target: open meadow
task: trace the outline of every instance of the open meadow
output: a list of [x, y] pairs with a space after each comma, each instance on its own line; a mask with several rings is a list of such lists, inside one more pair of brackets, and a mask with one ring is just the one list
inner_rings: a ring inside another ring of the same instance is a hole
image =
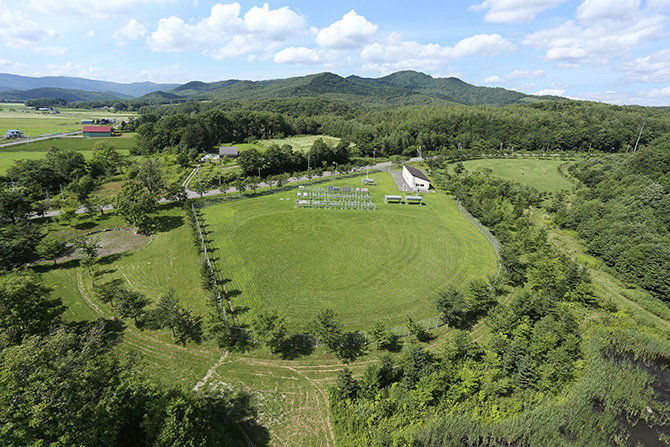
[[328, 145], [333, 146], [338, 145], [340, 138], [324, 135], [300, 135], [283, 138], [268, 139], [255, 141], [252, 143], [227, 143], [224, 145], [236, 146], [242, 152], [254, 148], [262, 152], [270, 146], [275, 144], [281, 146], [286, 144], [291, 145], [294, 151], [307, 153], [315, 141], [320, 138], [324, 140]]
[[[437, 193], [425, 194], [425, 205], [384, 204], [384, 194], [398, 194], [397, 189], [389, 173], [375, 174], [378, 185], [371, 187], [377, 211], [294, 209], [296, 191], [276, 193], [248, 200], [238, 200], [201, 209], [223, 277], [230, 280], [227, 286], [243, 323], [249, 323], [258, 311], [273, 309], [286, 313], [292, 331], [306, 331], [305, 324], [324, 308], [332, 308], [349, 330], [368, 329], [375, 321], [382, 321], [389, 327], [405, 324], [407, 317], [419, 320], [437, 315], [434, 301], [439, 292], [451, 286], [465, 290], [470, 280], [493, 274], [497, 271], [496, 255], [489, 243], [460, 213], [453, 198]], [[360, 178], [331, 181], [325, 185], [360, 186]]]
[[20, 129], [27, 137], [34, 137], [48, 134], [81, 131], [82, 127], [81, 119], [115, 118], [118, 123], [137, 115], [132, 112], [123, 112], [117, 113], [104, 110], [96, 110], [57, 108], [61, 113], [55, 114], [33, 110], [27, 110], [23, 104], [0, 103], [0, 135], [4, 135], [8, 129]]
[[493, 175], [511, 180], [532, 186], [542, 192], [555, 192], [572, 187], [572, 183], [560, 174], [558, 167], [566, 162], [562, 160], [552, 160], [532, 158], [514, 158], [512, 159], [483, 159], [471, 160], [463, 162], [466, 169], [474, 171], [488, 168], [492, 170]]

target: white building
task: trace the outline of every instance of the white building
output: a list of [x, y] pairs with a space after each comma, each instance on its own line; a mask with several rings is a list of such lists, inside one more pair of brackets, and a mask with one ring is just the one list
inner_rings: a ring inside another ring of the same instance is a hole
[[430, 187], [430, 181], [426, 175], [420, 170], [410, 166], [404, 165], [402, 174], [403, 178], [412, 190], [423, 191], [428, 191]]

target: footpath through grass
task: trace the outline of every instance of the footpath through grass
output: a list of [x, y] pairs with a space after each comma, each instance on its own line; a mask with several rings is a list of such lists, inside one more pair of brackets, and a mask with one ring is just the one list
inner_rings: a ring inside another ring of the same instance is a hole
[[543, 192], [555, 192], [565, 189], [572, 189], [572, 183], [561, 175], [557, 168], [566, 161], [560, 160], [551, 160], [531, 158], [513, 158], [511, 159], [485, 159], [471, 160], [463, 162], [466, 169], [473, 171], [488, 168], [492, 170], [493, 175], [511, 180], [532, 186]]
[[[433, 302], [439, 292], [451, 286], [464, 290], [472, 279], [483, 278], [497, 271], [496, 255], [488, 241], [460, 213], [454, 200], [442, 194], [432, 193], [424, 195], [425, 205], [384, 204], [384, 194], [399, 194], [389, 173], [374, 174], [379, 186], [371, 187], [377, 206], [377, 211], [294, 209], [296, 190], [236, 201], [204, 208], [202, 212], [223, 277], [230, 280], [227, 285], [241, 322], [249, 324], [257, 312], [272, 309], [287, 313], [291, 331], [306, 331], [306, 323], [325, 307], [332, 308], [349, 330], [368, 329], [375, 321], [383, 321], [388, 327], [405, 324], [407, 317], [419, 320], [437, 315]], [[360, 177], [324, 183], [320, 185], [360, 186]]]

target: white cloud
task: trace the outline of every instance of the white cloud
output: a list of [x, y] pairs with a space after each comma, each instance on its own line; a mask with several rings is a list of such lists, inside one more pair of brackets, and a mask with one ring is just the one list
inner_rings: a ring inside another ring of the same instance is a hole
[[485, 20], [489, 22], [499, 23], [504, 22], [529, 22], [535, 19], [536, 16], [544, 10], [552, 8], [566, 0], [486, 0], [479, 4], [471, 6], [468, 10], [477, 11], [486, 10]]
[[[643, 42], [658, 39], [663, 35], [663, 30], [667, 22], [667, 17], [646, 11], [637, 10], [618, 19], [611, 18], [587, 20], [585, 25], [571, 20], [559, 26], [530, 34], [524, 38], [522, 43], [536, 49], [545, 51], [544, 59], [551, 61], [557, 61], [561, 66], [576, 67], [584, 65], [603, 65], [608, 63], [611, 58], [620, 59], [635, 46]], [[596, 17], [596, 12], [592, 12], [590, 17]]]
[[354, 9], [343, 16], [341, 20], [335, 22], [329, 26], [320, 30], [316, 37], [316, 43], [325, 48], [342, 49], [349, 49], [361, 47], [368, 42], [375, 36], [378, 26], [370, 22], [364, 17], [357, 14]]
[[270, 52], [277, 49], [277, 43], [288, 37], [303, 32], [306, 25], [305, 19], [287, 7], [271, 10], [267, 4], [262, 7], [253, 7], [240, 19], [240, 3], [230, 4], [217, 4], [212, 7], [209, 16], [191, 24], [176, 16], [160, 19], [157, 29], [147, 37], [147, 43], [153, 52], [173, 52], [200, 49], [206, 55], [215, 59], [238, 56], [254, 51]]
[[28, 4], [31, 9], [38, 12], [48, 14], [73, 14], [86, 16], [96, 18], [108, 18], [131, 13], [145, 5], [157, 4], [174, 2], [176, 0], [115, 0], [111, 1], [105, 0], [29, 0]]
[[302, 64], [306, 65], [311, 64], [320, 64], [322, 61], [317, 50], [304, 47], [288, 47], [278, 52], [274, 57], [274, 62], [289, 64]]
[[54, 45], [42, 45], [41, 42], [46, 42], [51, 43], [57, 35], [56, 31], [52, 29], [42, 27], [34, 21], [30, 20], [20, 11], [2, 11], [0, 14], [0, 43], [4, 43], [8, 47], [21, 50], [29, 50], [35, 53], [47, 55], [61, 55], [65, 53], [66, 49], [62, 47]]
[[88, 39], [96, 37], [95, 36], [95, 31], [92, 29], [88, 31], [84, 34], [84, 37]]
[[646, 82], [670, 82], [670, 49], [666, 49], [643, 57], [639, 57], [632, 61], [625, 63], [623, 66], [627, 72], [625, 79], [629, 81]]
[[665, 88], [657, 89], [653, 89], [651, 90], [646, 94], [650, 97], [656, 97], [661, 96], [666, 97], [670, 97], [670, 87], [663, 87]]
[[483, 56], [493, 56], [514, 51], [515, 47], [512, 43], [497, 34], [471, 36], [460, 41], [452, 47], [435, 44], [423, 44], [413, 41], [403, 41], [398, 33], [394, 33], [383, 43], [374, 43], [367, 46], [362, 50], [361, 55], [364, 60], [371, 63], [386, 62], [399, 62], [405, 60], [432, 60], [437, 62], [455, 58], [478, 55]]
[[113, 38], [117, 41], [117, 45], [123, 46], [130, 42], [130, 41], [137, 40], [145, 36], [147, 31], [145, 26], [136, 20], [131, 18], [126, 25], [119, 29], [113, 34]]
[[577, 9], [576, 16], [582, 20], [607, 19], [617, 19], [624, 18], [630, 14], [638, 10], [640, 5], [640, 0], [618, 0], [614, 1], [608, 0], [585, 0]]
[[516, 70], [512, 72], [504, 75], [496, 75], [487, 77], [482, 81], [486, 84], [501, 84], [505, 83], [510, 80], [527, 79], [534, 79], [544, 77], [546, 73], [541, 69], [532, 71]]
[[290, 36], [302, 31], [306, 25], [305, 19], [287, 7], [283, 7], [275, 10], [270, 10], [267, 2], [261, 8], [254, 6], [244, 15], [244, 21], [245, 29], [250, 33], [256, 36], [272, 40], [283, 40]]
[[561, 96], [565, 93], [566, 89], [553, 88], [549, 88], [547, 89], [546, 89], [534, 92], [533, 95], [543, 96], [544, 95], [557, 96]]

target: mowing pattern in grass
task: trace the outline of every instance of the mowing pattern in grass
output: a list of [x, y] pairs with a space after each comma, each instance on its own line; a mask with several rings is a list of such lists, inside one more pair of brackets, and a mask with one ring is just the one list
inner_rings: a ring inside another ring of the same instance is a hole
[[[230, 277], [233, 303], [240, 309], [250, 309], [239, 316], [247, 324], [258, 310], [274, 308], [287, 313], [291, 330], [305, 330], [305, 323], [324, 307], [332, 307], [349, 329], [366, 329], [379, 319], [390, 326], [404, 323], [408, 316], [418, 320], [436, 314], [433, 302], [439, 291], [451, 286], [464, 289], [470, 280], [496, 273], [496, 255], [488, 242], [459, 212], [454, 200], [441, 194], [432, 194], [425, 197], [427, 206], [379, 205], [376, 213], [349, 213], [337, 210], [296, 210], [292, 200], [278, 200], [293, 193], [276, 193], [268, 196], [218, 205], [202, 209], [225, 279]], [[379, 186], [371, 190], [378, 204], [383, 202], [384, 193], [392, 192], [395, 187], [389, 173], [376, 175]], [[328, 183], [335, 185], [357, 185], [361, 180], [356, 178]]]
[[[160, 229], [155, 233], [153, 242], [141, 250], [102, 257], [98, 264], [101, 275], [95, 279], [96, 283], [101, 283], [113, 278], [121, 278], [131, 287], [144, 293], [154, 302], [169, 289], [173, 288], [177, 297], [184, 306], [193, 310], [195, 314], [204, 315], [208, 310], [207, 295], [200, 287], [199, 259], [191, 239], [190, 230], [183, 217], [184, 211], [177, 208], [162, 210], [157, 219]], [[140, 331], [133, 325], [132, 320], [125, 320], [126, 328], [122, 350], [141, 352], [151, 374], [163, 380], [190, 388], [203, 377], [208, 369], [222, 353], [211, 342], [183, 347], [173, 344], [169, 330], [151, 331]], [[92, 282], [93, 278], [86, 269], [79, 266], [78, 261], [74, 260], [53, 266], [47, 263], [33, 268], [42, 273], [46, 284], [53, 288], [53, 296], [59, 297], [68, 308], [65, 316], [68, 321], [94, 320], [98, 318], [112, 318], [114, 313], [112, 308], [96, 299]], [[117, 227], [122, 225], [118, 217], [111, 213], [98, 222], [96, 227], [83, 230], [90, 231], [99, 228]], [[57, 230], [59, 226], [54, 226], [53, 231]]]
[[543, 192], [555, 192], [572, 187], [572, 183], [563, 177], [558, 171], [558, 166], [566, 162], [559, 160], [555, 160], [533, 159], [525, 158], [523, 159], [486, 159], [472, 160], [464, 162], [466, 169], [473, 171], [488, 168], [492, 169], [494, 175], [532, 186]]

